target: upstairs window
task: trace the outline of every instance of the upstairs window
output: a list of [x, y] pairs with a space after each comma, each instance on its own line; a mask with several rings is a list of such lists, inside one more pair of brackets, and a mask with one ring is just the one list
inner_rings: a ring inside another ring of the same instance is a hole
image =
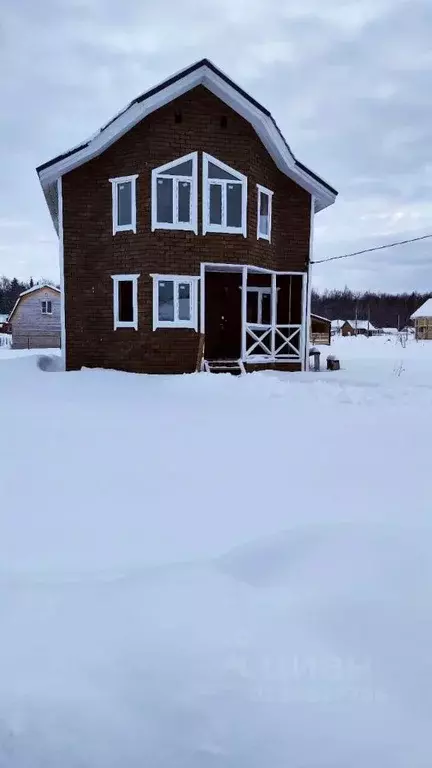
[[197, 329], [197, 285], [198, 277], [171, 275], [152, 275], [153, 281], [153, 330], [160, 328], [170, 328], [177, 327]]
[[258, 204], [257, 217], [257, 239], [263, 239], [271, 241], [271, 230], [272, 208], [272, 202], [273, 192], [266, 188], [260, 185], [257, 185]]
[[52, 313], [52, 301], [50, 300], [42, 300], [41, 303], [41, 310], [42, 314], [46, 314], [51, 315]]
[[112, 275], [113, 285], [113, 304], [114, 330], [121, 328], [131, 328], [138, 329], [138, 287], [137, 282], [140, 274], [125, 274], [123, 275]]
[[152, 171], [152, 232], [156, 229], [185, 230], [194, 231], [197, 235], [197, 152], [195, 152], [177, 159]]
[[130, 230], [136, 233], [136, 181], [138, 175], [121, 177], [110, 179], [112, 187], [112, 206], [113, 236], [118, 232]]
[[203, 235], [207, 232], [238, 233], [247, 236], [247, 177], [204, 152], [203, 157]]

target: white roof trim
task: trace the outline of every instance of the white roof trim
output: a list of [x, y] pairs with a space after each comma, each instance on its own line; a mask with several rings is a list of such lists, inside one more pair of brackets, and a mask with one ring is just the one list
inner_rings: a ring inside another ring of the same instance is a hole
[[60, 289], [48, 283], [44, 283], [42, 284], [38, 284], [20, 293], [20, 297], [41, 289], [48, 288], [60, 293]]
[[424, 317], [432, 317], [432, 298], [427, 299], [410, 317], [410, 319], [416, 319]]
[[58, 178], [99, 155], [143, 119], [163, 106], [199, 85], [204, 86], [249, 122], [253, 127], [279, 169], [315, 197], [316, 203], [316, 212], [334, 203], [336, 194], [325, 186], [326, 182], [319, 180], [298, 165], [295, 158], [279, 132], [271, 116], [267, 114], [229, 83], [209, 66], [204, 63], [195, 69], [188, 68], [185, 75], [138, 102], [134, 102], [97, 133], [92, 136], [81, 149], [39, 170], [39, 176], [54, 222], [56, 213], [47, 196], [48, 191]]

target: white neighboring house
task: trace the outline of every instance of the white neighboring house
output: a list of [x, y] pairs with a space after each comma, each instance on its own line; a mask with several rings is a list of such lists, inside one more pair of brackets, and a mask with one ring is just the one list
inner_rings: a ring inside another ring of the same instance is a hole
[[12, 336], [12, 345], [13, 349], [36, 348], [51, 348], [60, 347], [61, 339], [61, 327], [60, 290], [54, 286], [47, 284], [38, 284], [20, 294], [9, 316], [9, 320]]
[[415, 335], [416, 339], [428, 340], [432, 340], [432, 298], [430, 298], [412, 314], [410, 319], [414, 321], [415, 329]]

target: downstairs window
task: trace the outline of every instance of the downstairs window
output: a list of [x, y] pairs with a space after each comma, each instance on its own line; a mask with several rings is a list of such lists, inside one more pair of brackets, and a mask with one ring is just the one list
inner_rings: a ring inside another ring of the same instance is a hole
[[113, 304], [114, 330], [121, 328], [131, 328], [138, 329], [138, 319], [137, 282], [140, 274], [134, 275], [112, 275], [113, 285]]
[[197, 282], [200, 277], [164, 275], [152, 275], [153, 281], [153, 330], [160, 328], [171, 328], [176, 327], [197, 329]]

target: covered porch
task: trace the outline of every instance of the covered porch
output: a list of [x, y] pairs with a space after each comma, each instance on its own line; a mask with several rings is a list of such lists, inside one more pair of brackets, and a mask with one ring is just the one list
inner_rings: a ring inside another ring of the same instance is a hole
[[210, 263], [203, 263], [201, 267], [200, 326], [203, 337], [202, 369], [209, 370], [216, 369], [221, 362], [220, 368], [229, 368], [231, 363], [236, 363], [241, 371], [257, 367], [284, 367], [300, 370], [304, 368], [306, 348], [306, 316], [307, 272], [280, 272], [254, 266]]

